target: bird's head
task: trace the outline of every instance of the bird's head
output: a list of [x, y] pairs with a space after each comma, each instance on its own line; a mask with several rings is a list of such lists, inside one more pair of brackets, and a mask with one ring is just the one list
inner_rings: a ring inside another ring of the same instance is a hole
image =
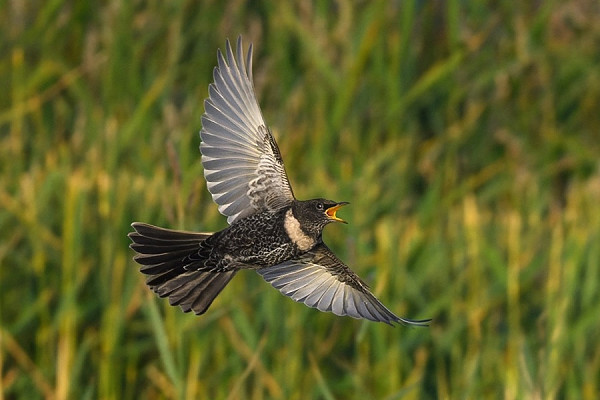
[[299, 201], [294, 205], [293, 210], [294, 215], [299, 222], [303, 231], [310, 235], [319, 236], [326, 225], [332, 222], [337, 222], [348, 223], [335, 215], [336, 213], [342, 206], [349, 204], [348, 202], [336, 202], [324, 199], [311, 199], [313, 200]]

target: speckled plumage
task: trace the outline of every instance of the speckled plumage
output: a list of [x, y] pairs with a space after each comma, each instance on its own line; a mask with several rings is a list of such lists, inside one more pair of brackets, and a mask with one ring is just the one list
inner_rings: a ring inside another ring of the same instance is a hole
[[331, 222], [346, 222], [336, 217], [336, 211], [345, 204], [323, 199], [298, 201], [293, 194], [276, 141], [264, 121], [256, 99], [252, 82], [252, 45], [244, 63], [241, 38], [237, 42], [237, 59], [227, 41], [225, 56], [218, 51], [218, 64], [213, 73], [214, 83], [210, 85], [202, 122], [200, 150], [208, 189], [220, 212], [226, 216], [230, 226], [216, 233], [199, 233], [170, 230], [142, 223], [132, 223], [135, 232], [130, 233], [131, 248], [138, 253], [134, 259], [143, 267], [139, 270], [147, 276], [147, 285], [161, 297], [168, 297], [170, 305], [178, 305], [186, 312], [204, 313], [219, 293], [240, 269], [254, 269], [274, 287], [294, 300], [323, 311], [390, 324], [396, 322], [411, 325], [426, 326], [429, 320], [411, 320], [398, 317], [377, 300], [362, 280], [334, 255], [322, 241], [322, 230]]
[[217, 268], [250, 268], [255, 269], [275, 265], [299, 255], [299, 250], [286, 233], [284, 227], [286, 208], [273, 213], [268, 211], [250, 215], [238, 221], [227, 228], [213, 235], [214, 245], [212, 252], [205, 265], [210, 268], [224, 258], [231, 261], [225, 263], [221, 262]]

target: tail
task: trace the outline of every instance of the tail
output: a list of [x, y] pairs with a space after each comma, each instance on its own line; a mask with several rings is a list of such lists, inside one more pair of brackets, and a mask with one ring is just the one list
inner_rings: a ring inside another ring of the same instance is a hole
[[133, 259], [142, 266], [140, 270], [143, 274], [148, 275], [146, 283], [159, 297], [168, 297], [170, 304], [174, 306], [179, 305], [184, 312], [194, 311], [198, 315], [205, 313], [215, 298], [234, 276], [237, 271], [216, 272], [202, 269], [210, 251], [211, 246], [206, 240], [213, 234], [207, 233], [199, 233], [171, 230], [136, 222], [131, 225], [136, 230], [128, 235], [133, 243], [129, 247], [138, 253]]

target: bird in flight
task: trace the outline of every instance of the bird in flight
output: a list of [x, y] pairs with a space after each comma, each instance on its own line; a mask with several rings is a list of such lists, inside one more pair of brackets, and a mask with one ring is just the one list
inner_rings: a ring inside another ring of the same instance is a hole
[[209, 87], [202, 123], [200, 151], [207, 187], [220, 212], [227, 217], [228, 227], [216, 233], [199, 233], [166, 229], [139, 222], [131, 224], [135, 231], [129, 234], [132, 249], [138, 253], [133, 259], [142, 266], [140, 271], [147, 276], [147, 284], [159, 297], [168, 297], [170, 304], [180, 306], [184, 312], [205, 313], [215, 298], [240, 269], [253, 269], [283, 294], [310, 307], [339, 315], [379, 322], [426, 326], [430, 320], [414, 320], [398, 317], [382, 304], [370, 291], [366, 284], [337, 257], [322, 240], [322, 231], [331, 222], [346, 222], [335, 214], [347, 202], [337, 202], [320, 198], [305, 201], [297, 200], [292, 191], [276, 141], [264, 120], [254, 90], [252, 72], [252, 44], [244, 62], [241, 36], [237, 42], [237, 58], [233, 53], [230, 43], [226, 43], [225, 54], [218, 50], [218, 65], [213, 71], [214, 82]]

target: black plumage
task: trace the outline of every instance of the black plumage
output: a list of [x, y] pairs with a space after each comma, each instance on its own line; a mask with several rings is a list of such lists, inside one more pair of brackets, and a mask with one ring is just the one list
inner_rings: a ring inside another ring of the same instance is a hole
[[300, 201], [295, 198], [287, 177], [280, 152], [273, 136], [264, 121], [256, 99], [252, 82], [252, 45], [244, 63], [241, 38], [237, 42], [237, 60], [228, 41], [225, 56], [218, 51], [218, 65], [214, 71], [214, 83], [209, 86], [209, 97], [205, 102], [205, 113], [202, 117], [201, 143], [200, 148], [207, 186], [221, 213], [228, 217], [229, 227], [215, 233], [198, 233], [170, 230], [142, 223], [132, 223], [135, 232], [130, 233], [131, 248], [138, 253], [134, 258], [147, 278], [147, 284], [159, 296], [168, 298], [171, 305], [178, 305], [186, 312], [204, 313], [215, 298], [240, 269], [254, 269], [267, 281], [284, 294], [311, 307], [341, 315], [388, 323], [398, 322], [411, 325], [427, 325], [429, 320], [411, 320], [398, 317], [377, 300], [362, 280], [337, 258], [322, 241], [322, 230], [330, 222], [346, 222], [336, 216], [337, 210], [345, 204], [323, 199]]

